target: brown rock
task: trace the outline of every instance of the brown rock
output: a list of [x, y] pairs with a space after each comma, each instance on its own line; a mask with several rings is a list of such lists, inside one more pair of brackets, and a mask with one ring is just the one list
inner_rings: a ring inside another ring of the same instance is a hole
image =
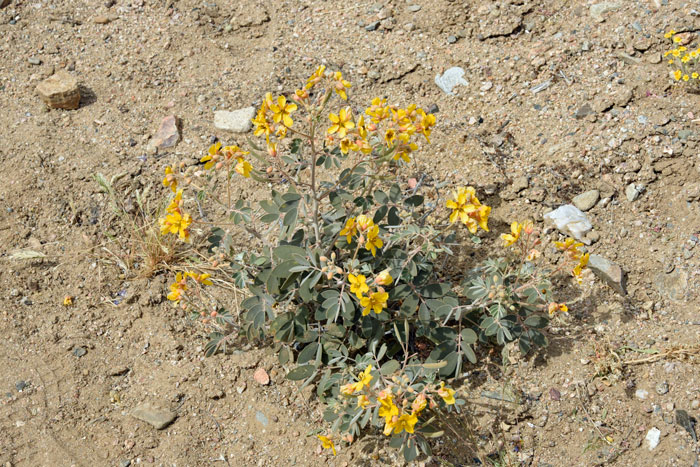
[[164, 118], [161, 123], [160, 127], [156, 134], [153, 138], [152, 145], [159, 149], [163, 149], [173, 147], [180, 141], [180, 134], [178, 126], [179, 120], [176, 116], [171, 115]]
[[262, 385], [266, 385], [269, 384], [270, 380], [269, 376], [265, 370], [264, 368], [258, 368], [254, 373], [254, 377], [255, 381]]
[[101, 25], [107, 24], [110, 22], [110, 18], [107, 17], [103, 15], [98, 15], [93, 18], [93, 22], [96, 24], [103, 24]]
[[53, 108], [68, 109], [70, 110], [79, 108], [80, 98], [80, 93], [76, 78], [63, 69], [59, 71], [37, 85], [36, 90], [42, 100], [48, 107]]

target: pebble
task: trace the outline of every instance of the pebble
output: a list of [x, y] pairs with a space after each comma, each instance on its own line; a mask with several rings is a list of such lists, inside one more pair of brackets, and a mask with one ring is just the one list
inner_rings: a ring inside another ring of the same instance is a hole
[[268, 385], [270, 382], [270, 378], [268, 374], [264, 368], [258, 368], [254, 373], [254, 380], [260, 384], [263, 385]]
[[179, 119], [174, 115], [170, 115], [165, 117], [164, 117], [157, 132], [154, 136], [150, 146], [155, 147], [158, 149], [164, 149], [173, 147], [180, 141], [179, 123]]
[[49, 108], [73, 110], [79, 108], [80, 98], [80, 92], [77, 80], [71, 74], [64, 70], [60, 70], [37, 85], [36, 90], [42, 100]]
[[441, 75], [435, 75], [435, 84], [446, 93], [451, 95], [454, 88], [459, 85], [463, 85], [468, 86], [469, 84], [463, 77], [465, 73], [464, 69], [460, 67], [452, 67], [447, 70]]
[[511, 186], [515, 193], [517, 193], [526, 189], [529, 187], [529, 181], [527, 177], [528, 176], [522, 176], [515, 178]]
[[257, 421], [263, 425], [263, 426], [267, 427], [269, 423], [268, 419], [263, 412], [259, 411], [257, 411], [255, 416]]
[[31, 57], [27, 60], [29, 64], [37, 66], [42, 64], [42, 60], [35, 57]]
[[592, 244], [597, 243], [600, 239], [600, 233], [596, 231], [592, 231], [587, 234], [585, 238]]
[[694, 410], [698, 410], [696, 409], [700, 408], [700, 400], [699, 400], [696, 399], [691, 402], [691, 408]]
[[637, 185], [632, 183], [627, 186], [625, 190], [625, 194], [629, 202], [632, 202], [638, 199], [641, 194], [645, 189], [644, 185]]
[[453, 44], [457, 42], [457, 37], [453, 35], [449, 35], [451, 36], [448, 36], [447, 41], [449, 44]]
[[15, 387], [18, 392], [22, 392], [23, 390], [29, 386], [30, 385], [26, 382], [21, 380], [15, 383]]
[[23, 296], [20, 300], [20, 304], [27, 306], [31, 306], [33, 302], [27, 296]]
[[590, 10], [590, 14], [596, 21], [600, 22], [604, 21], [603, 14], [619, 9], [622, 5], [618, 2], [606, 1], [595, 5], [591, 5]]
[[637, 389], [635, 392], [635, 397], [641, 400], [646, 400], [646, 399], [648, 396], [648, 391], [643, 389]]
[[584, 118], [595, 113], [590, 104], [584, 104], [584, 105], [580, 107], [574, 115], [575, 118], [579, 120]]
[[493, 83], [490, 81], [486, 81], [488, 82], [484, 82], [480, 88], [480, 91], [484, 92], [489, 90], [493, 87]]
[[584, 212], [589, 210], [593, 208], [599, 200], [600, 194], [599, 190], [589, 190], [573, 198], [572, 203], [579, 209]]
[[87, 351], [85, 347], [75, 347], [77, 348], [73, 349], [73, 355], [79, 358], [85, 355], [86, 355]]
[[172, 423], [176, 419], [177, 415], [172, 410], [158, 408], [153, 406], [149, 403], [143, 403], [132, 410], [131, 415], [134, 417], [151, 425], [158, 430], [162, 430]]
[[93, 18], [93, 22], [96, 24], [100, 24], [102, 25], [107, 24], [110, 22], [110, 18], [107, 17], [103, 15], [99, 15]]
[[437, 104], [433, 103], [428, 107], [427, 112], [429, 114], [434, 114], [439, 112], [439, 108]]
[[664, 382], [657, 383], [655, 388], [657, 393], [661, 395], [667, 394], [669, 391], [669, 387], [668, 383], [664, 381]]
[[365, 26], [365, 30], [369, 32], [376, 31], [380, 24], [380, 21], [375, 21]]
[[[688, 283], [688, 273], [682, 270], [674, 270], [668, 266], [667, 272], [658, 274], [655, 279], [654, 284], [661, 295], [675, 302], [683, 300], [687, 291]], [[671, 262], [669, 266], [674, 266]]]
[[421, 10], [421, 6], [416, 4], [414, 4], [408, 6], [408, 11], [413, 13], [417, 12]]
[[599, 255], [591, 254], [589, 258], [588, 267], [597, 277], [603, 281], [614, 290], [622, 295], [626, 295], [626, 275], [620, 266]]
[[256, 111], [253, 106], [230, 111], [218, 111], [214, 112], [214, 126], [218, 129], [229, 131], [236, 133], [244, 133], [249, 131], [252, 127], [252, 119], [255, 117]]
[[654, 450], [658, 445], [660, 441], [660, 437], [661, 433], [659, 429], [653, 426], [647, 433], [645, 438], [645, 442], [647, 447], [650, 451]]

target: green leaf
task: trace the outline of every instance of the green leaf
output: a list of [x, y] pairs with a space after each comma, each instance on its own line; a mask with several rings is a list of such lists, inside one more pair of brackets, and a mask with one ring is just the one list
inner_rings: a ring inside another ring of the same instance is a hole
[[400, 185], [395, 184], [390, 188], [389, 197], [393, 202], [398, 202], [401, 196], [401, 190], [399, 186]]
[[273, 257], [279, 260], [285, 261], [295, 259], [294, 256], [295, 254], [305, 258], [307, 257], [307, 253], [305, 249], [297, 246], [289, 245], [281, 245], [273, 249]]
[[404, 457], [407, 462], [411, 462], [418, 457], [418, 451], [417, 446], [415, 442], [412, 438], [409, 438], [405, 446], [403, 451]]
[[476, 356], [473, 349], [470, 345], [464, 345], [462, 348], [462, 352], [472, 364], [476, 364]]
[[474, 330], [469, 328], [464, 328], [461, 333], [461, 337], [462, 343], [468, 344], [471, 345], [476, 343], [478, 338], [477, 334]]
[[424, 203], [424, 197], [421, 195], [413, 195], [404, 200], [404, 203], [409, 206], [413, 207], [417, 207]]
[[530, 327], [540, 329], [546, 327], [548, 323], [548, 319], [542, 316], [538, 315], [531, 315], [524, 321], [524, 325]]
[[374, 217], [373, 218], [373, 223], [378, 224], [383, 220], [387, 213], [389, 208], [385, 205], [384, 206], [380, 206], [375, 213]]
[[297, 361], [300, 364], [305, 364], [307, 363], [316, 357], [316, 354], [320, 345], [316, 341], [306, 346], [299, 354]]
[[283, 346], [280, 350], [278, 356], [278, 360], [281, 365], [285, 365], [289, 362], [291, 357], [291, 353], [289, 348], [285, 346]]
[[389, 200], [389, 198], [386, 193], [380, 190], [376, 190], [374, 193], [374, 197], [375, 201], [379, 204], [385, 205]]
[[399, 209], [394, 206], [389, 209], [388, 216], [388, 225], [392, 226], [396, 226], [401, 225], [401, 218], [399, 214]]
[[401, 365], [400, 364], [397, 360], [389, 360], [381, 366], [380, 371], [381, 375], [387, 376], [393, 374], [400, 369]]
[[317, 369], [312, 365], [301, 365], [292, 370], [287, 374], [286, 378], [292, 381], [298, 381], [303, 380], [310, 377]]

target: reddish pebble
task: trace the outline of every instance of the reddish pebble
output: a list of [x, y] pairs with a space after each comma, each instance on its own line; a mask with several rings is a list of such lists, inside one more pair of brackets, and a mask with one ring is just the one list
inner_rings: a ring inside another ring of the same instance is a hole
[[415, 189], [417, 185], [417, 179], [415, 178], [410, 178], [408, 181], [408, 185], [410, 189]]
[[254, 377], [255, 381], [262, 385], [267, 385], [270, 383], [270, 379], [268, 374], [265, 370], [264, 368], [259, 368], [254, 372]]

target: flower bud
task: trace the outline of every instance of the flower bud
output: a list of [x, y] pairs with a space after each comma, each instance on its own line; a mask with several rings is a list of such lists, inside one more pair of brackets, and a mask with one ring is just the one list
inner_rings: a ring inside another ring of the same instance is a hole
[[325, 256], [320, 256], [319, 259], [321, 262], [327, 262], [328, 260], [329, 259]]
[[356, 224], [359, 230], [362, 232], [366, 231], [368, 228], [372, 227], [373, 222], [372, 219], [367, 216], [363, 214], [363, 215], [358, 216], [356, 220]]
[[216, 317], [218, 314], [218, 312], [216, 311], [212, 311], [210, 314], [211, 317]]
[[180, 167], [180, 169], [184, 169], [186, 165], [184, 161], [181, 161], [179, 165]]
[[272, 174], [274, 170], [272, 166], [270, 166], [266, 169], [266, 173], [269, 175], [271, 175]]
[[212, 267], [217, 267], [219, 263], [218, 260], [214, 260], [212, 263]]
[[216, 169], [219, 170], [223, 167], [223, 162], [218, 162], [215, 166]]
[[390, 269], [386, 269], [382, 271], [381, 271], [377, 277], [375, 279], [375, 284], [383, 286], [387, 286], [392, 284], [393, 283], [393, 279], [391, 275], [390, 274]]

